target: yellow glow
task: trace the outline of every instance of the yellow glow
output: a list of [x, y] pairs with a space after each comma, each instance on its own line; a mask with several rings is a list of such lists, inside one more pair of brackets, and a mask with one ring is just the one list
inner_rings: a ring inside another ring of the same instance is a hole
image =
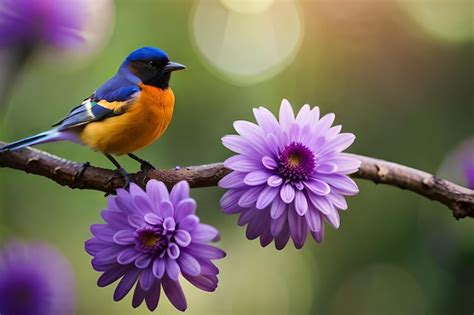
[[401, 5], [405, 8], [407, 12], [425, 32], [439, 39], [456, 42], [472, 40], [474, 36], [473, 18], [474, 14], [474, 6], [471, 0], [439, 0], [435, 1], [413, 0], [399, 0]]
[[266, 11], [273, 4], [275, 0], [220, 0], [230, 11], [234, 11], [238, 13], [248, 14], [259, 13]]
[[[196, 47], [205, 62], [214, 73], [239, 85], [250, 85], [268, 79], [286, 68], [293, 60], [300, 47], [304, 31], [303, 16], [296, 1], [276, 1], [266, 10], [258, 13], [248, 14], [239, 13], [230, 10], [220, 2], [201, 0], [195, 5], [191, 30]], [[212, 11], [212, 19], [208, 18]]]

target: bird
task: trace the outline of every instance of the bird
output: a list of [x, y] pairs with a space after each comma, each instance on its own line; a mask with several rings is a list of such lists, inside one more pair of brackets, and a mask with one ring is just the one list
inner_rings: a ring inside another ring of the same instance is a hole
[[151, 144], [162, 136], [170, 123], [173, 113], [175, 101], [175, 96], [169, 85], [172, 72], [187, 68], [183, 64], [171, 61], [166, 53], [161, 49], [154, 47], [142, 47], [133, 51], [127, 56], [118, 69], [117, 73], [103, 84], [79, 105], [73, 108], [67, 115], [48, 130], [12, 143], [7, 144], [0, 148], [0, 152], [14, 150], [43, 143], [62, 141], [69, 141], [86, 146], [105, 155], [114, 165], [118, 173], [122, 175], [125, 181], [125, 186], [129, 186], [130, 180], [129, 175], [113, 156], [127, 155], [141, 164], [142, 169], [146, 167], [154, 168], [152, 164], [147, 161], [136, 156], [134, 152]]

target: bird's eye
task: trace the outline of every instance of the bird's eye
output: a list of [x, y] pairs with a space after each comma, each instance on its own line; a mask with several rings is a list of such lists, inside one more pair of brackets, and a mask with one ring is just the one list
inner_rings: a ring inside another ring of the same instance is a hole
[[158, 68], [158, 66], [157, 62], [156, 62], [152, 60], [150, 61], [148, 61], [147, 66], [150, 68], [154, 69]]

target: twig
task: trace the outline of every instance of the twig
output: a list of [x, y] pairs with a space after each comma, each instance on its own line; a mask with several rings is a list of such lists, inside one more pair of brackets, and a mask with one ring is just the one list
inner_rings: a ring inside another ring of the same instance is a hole
[[[374, 182], [394, 186], [412, 191], [429, 199], [439, 201], [451, 209], [455, 218], [474, 217], [474, 191], [443, 179], [438, 178], [431, 174], [405, 166], [369, 157], [352, 154], [353, 157], [359, 159], [362, 163], [358, 172], [351, 177], [370, 180]], [[67, 160], [36, 149], [26, 148], [17, 151], [0, 153], [0, 167], [6, 167], [21, 170], [29, 173], [46, 177], [62, 185], [72, 188], [89, 189], [112, 193], [118, 188], [124, 186], [124, 181], [112, 170], [89, 166], [80, 163]], [[178, 169], [170, 169], [141, 171], [132, 175], [132, 180], [143, 187], [149, 179], [156, 179], [162, 181], [169, 187], [182, 180], [187, 180], [192, 188], [216, 186], [219, 180], [230, 172], [222, 163], [186, 167]], [[4, 144], [0, 141], [0, 146]]]

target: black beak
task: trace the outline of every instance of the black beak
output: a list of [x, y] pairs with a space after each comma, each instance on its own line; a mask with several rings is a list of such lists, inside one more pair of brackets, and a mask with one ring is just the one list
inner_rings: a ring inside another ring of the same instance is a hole
[[163, 71], [165, 72], [169, 72], [186, 69], [186, 66], [183, 65], [175, 62], [170, 62], [164, 66]]

